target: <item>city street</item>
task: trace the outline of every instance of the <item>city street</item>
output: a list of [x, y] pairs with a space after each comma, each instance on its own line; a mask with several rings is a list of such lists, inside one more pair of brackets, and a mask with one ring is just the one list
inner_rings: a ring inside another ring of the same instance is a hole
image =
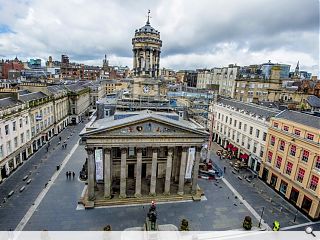
[[[288, 231], [294, 229], [290, 228], [296, 212], [290, 204], [278, 197], [276, 193], [263, 184], [260, 180], [256, 179], [250, 183], [244, 180], [239, 180], [236, 175], [232, 173], [227, 161], [219, 159], [212, 150], [211, 157], [223, 170], [223, 166], [227, 166], [227, 172], [224, 180], [207, 180], [199, 179], [199, 184], [205, 191], [206, 200], [199, 202], [186, 202], [158, 204], [158, 224], [173, 224], [179, 227], [181, 219], [185, 218], [189, 220], [190, 230], [222, 230], [241, 229], [243, 220], [246, 215], [252, 216], [253, 226], [258, 227], [258, 221], [243, 203], [226, 185], [225, 180], [244, 198], [259, 215], [263, 207], [265, 208], [263, 218], [272, 227], [272, 222], [281, 217], [281, 227], [289, 227]], [[84, 147], [80, 145], [76, 149], [61, 171], [36, 209], [28, 218], [27, 223], [22, 225], [24, 230], [58, 230], [62, 231], [71, 230], [102, 230], [105, 225], [110, 224], [113, 230], [122, 230], [132, 227], [139, 227], [143, 225], [149, 206], [129, 206], [98, 208], [90, 210], [83, 210], [77, 203], [83, 191], [85, 184], [78, 180], [78, 174], [86, 157]], [[6, 192], [3, 196], [13, 188], [7, 187], [14, 184], [15, 193], [6, 203], [1, 205], [0, 213], [6, 221], [1, 221], [0, 230], [14, 229], [25, 214], [56, 170], [56, 165], [60, 164], [72, 148], [76, 145], [79, 138], [77, 133], [85, 126], [81, 124], [75, 127], [73, 136], [70, 136], [72, 131], [70, 127], [60, 134], [63, 140], [69, 135], [68, 150], [61, 150], [61, 146], [57, 146], [58, 136], [52, 140], [51, 149], [46, 155], [46, 149], [42, 148], [2, 185]], [[38, 168], [34, 170], [30, 176], [33, 180], [21, 194], [18, 190], [24, 183], [21, 179], [38, 163]], [[299, 211], [294, 224], [303, 224], [309, 222]], [[77, 174], [75, 179], [66, 179], [65, 171], [73, 171]], [[314, 230], [318, 229], [320, 224], [314, 224]], [[47, 156], [47, 160], [41, 162], [43, 156]], [[302, 230], [306, 227], [302, 225], [297, 229]], [[280, 213], [280, 205], [282, 208]]]
[[[0, 185], [0, 214], [1, 218], [0, 223], [0, 230], [5, 230], [14, 229], [30, 207], [32, 205], [39, 194], [44, 188], [56, 170], [56, 166], [61, 164], [61, 163], [72, 147], [72, 146], [76, 144], [79, 138], [78, 134], [83, 129], [84, 125], [83, 123], [76, 126], [69, 126], [58, 135], [53, 137], [50, 142], [49, 152], [46, 151], [46, 144], [32, 156]], [[62, 149], [61, 143], [59, 146], [58, 144], [60, 136], [63, 143], [66, 139], [67, 149]], [[8, 193], [13, 190], [14, 194], [9, 198], [7, 197]], [[28, 180], [23, 181], [23, 178], [28, 174]], [[25, 185], [25, 189], [21, 192], [18, 190]], [[31, 178], [31, 182], [28, 184], [26, 183]], [[4, 198], [8, 199], [4, 203]]]

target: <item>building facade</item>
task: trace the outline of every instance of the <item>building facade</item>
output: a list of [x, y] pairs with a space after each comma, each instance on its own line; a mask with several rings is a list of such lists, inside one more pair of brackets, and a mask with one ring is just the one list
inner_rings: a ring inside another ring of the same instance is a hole
[[156, 113], [149, 111], [143, 111], [137, 114], [130, 114], [127, 112], [122, 115], [115, 116], [99, 120], [85, 131], [80, 134], [82, 141], [86, 146], [88, 157], [88, 188], [84, 203], [87, 206], [93, 206], [100, 202], [113, 196], [113, 199], [154, 197], [158, 195], [169, 198], [173, 196], [191, 196], [197, 194], [197, 184], [200, 155], [200, 150], [208, 135], [206, 132], [197, 129], [191, 122], [183, 120], [179, 120], [179, 116], [165, 113]]
[[319, 150], [320, 144], [320, 118], [314, 116], [288, 110], [285, 110], [271, 119], [271, 124], [268, 131], [266, 146], [266, 150], [260, 170], [259, 175], [263, 180], [288, 200], [296, 207], [302, 211], [312, 219], [319, 219], [320, 215], [320, 189], [319, 185], [320, 171], [320, 154]]
[[[264, 154], [270, 117], [275, 116], [279, 111], [253, 104], [249, 104], [234, 100], [221, 98], [211, 105], [209, 112], [208, 128], [213, 130], [212, 140], [216, 142], [226, 149], [230, 150], [240, 159], [242, 155], [243, 160], [247, 161], [249, 168], [258, 173], [262, 160]], [[211, 129], [211, 124], [213, 121], [213, 126]]]
[[33, 152], [33, 150], [31, 147], [31, 128], [28, 109], [25, 103], [17, 99], [10, 97], [6, 98], [0, 99], [0, 182], [5, 178], [7, 178], [16, 168], [22, 164], [22, 161], [26, 160]]

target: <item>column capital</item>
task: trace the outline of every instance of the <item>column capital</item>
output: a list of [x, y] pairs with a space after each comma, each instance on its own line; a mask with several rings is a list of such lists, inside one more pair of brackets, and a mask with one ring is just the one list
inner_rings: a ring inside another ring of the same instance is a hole
[[85, 151], [86, 150], [88, 155], [90, 155], [94, 153], [94, 148], [92, 147], [85, 147]]
[[172, 155], [174, 150], [174, 148], [173, 147], [169, 147], [168, 150], [168, 155]]
[[111, 148], [104, 148], [104, 153], [106, 154], [110, 154], [111, 152]]
[[187, 152], [189, 147], [182, 147], [182, 151], [185, 152]]
[[121, 154], [123, 154], [127, 153], [127, 148], [121, 148]]
[[142, 148], [141, 147], [137, 147], [136, 149], [137, 153], [142, 153]]
[[152, 151], [153, 153], [158, 152], [158, 149], [160, 148], [156, 147], [152, 147]]

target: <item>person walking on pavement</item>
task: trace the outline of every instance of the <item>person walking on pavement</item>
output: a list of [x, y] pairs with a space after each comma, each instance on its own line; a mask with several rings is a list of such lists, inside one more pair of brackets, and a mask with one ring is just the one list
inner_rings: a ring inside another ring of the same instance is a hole
[[61, 143], [61, 136], [59, 136], [59, 140]]
[[69, 178], [69, 174], [67, 170], [66, 175], [67, 180]]
[[224, 173], [226, 173], [226, 167], [224, 165]]
[[75, 172], [72, 172], [73, 180], [75, 176]]

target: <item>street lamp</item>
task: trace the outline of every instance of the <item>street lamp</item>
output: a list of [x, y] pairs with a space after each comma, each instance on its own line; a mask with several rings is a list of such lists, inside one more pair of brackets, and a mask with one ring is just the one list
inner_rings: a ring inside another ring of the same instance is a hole
[[259, 223], [258, 227], [260, 228], [263, 214], [264, 212], [264, 207], [262, 207], [262, 213], [261, 214]]

